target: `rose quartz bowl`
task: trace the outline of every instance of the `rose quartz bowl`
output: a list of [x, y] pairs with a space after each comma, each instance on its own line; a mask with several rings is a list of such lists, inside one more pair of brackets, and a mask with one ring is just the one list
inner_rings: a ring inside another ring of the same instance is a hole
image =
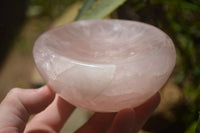
[[89, 20], [85, 21], [78, 21], [61, 26], [48, 31], [41, 35], [36, 41], [33, 52], [36, 65], [41, 75], [47, 83], [53, 90], [67, 101], [76, 106], [84, 108], [92, 111], [101, 112], [115, 112], [125, 108], [134, 107], [139, 106], [151, 97], [162, 87], [169, 77], [175, 65], [176, 59], [176, 55], [175, 48], [172, 41], [165, 33], [153, 26], [139, 22], [118, 20]]

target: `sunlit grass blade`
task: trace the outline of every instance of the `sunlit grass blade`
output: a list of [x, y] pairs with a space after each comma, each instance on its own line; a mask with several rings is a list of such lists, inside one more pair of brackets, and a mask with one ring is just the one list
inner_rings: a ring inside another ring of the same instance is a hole
[[116, 9], [126, 1], [127, 0], [85, 0], [83, 5], [79, 12], [79, 14], [77, 16], [75, 20], [94, 19], [99, 19], [103, 18], [108, 15]]

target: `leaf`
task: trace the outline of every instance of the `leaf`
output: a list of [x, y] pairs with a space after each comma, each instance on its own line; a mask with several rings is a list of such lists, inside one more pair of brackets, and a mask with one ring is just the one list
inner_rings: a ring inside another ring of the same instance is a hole
[[108, 15], [116, 9], [126, 1], [127, 0], [85, 0], [82, 7], [79, 11], [79, 14], [77, 16], [75, 20], [94, 19], [99, 19], [103, 18]]
[[90, 10], [93, 5], [96, 1], [97, 0], [84, 0], [84, 2], [82, 3], [84, 3], [82, 7], [79, 11], [78, 15], [77, 15], [75, 20], [77, 20], [83, 15], [85, 11]]
[[56, 27], [62, 25], [73, 21], [77, 15], [79, 10], [81, 7], [83, 3], [84, 2], [78, 1], [76, 2], [66, 9], [60, 17], [56, 19], [57, 20], [53, 22], [52, 27]]

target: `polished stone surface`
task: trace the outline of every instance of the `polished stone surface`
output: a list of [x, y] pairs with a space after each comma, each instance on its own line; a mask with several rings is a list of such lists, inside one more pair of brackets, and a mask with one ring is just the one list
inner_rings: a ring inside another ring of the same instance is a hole
[[101, 112], [114, 112], [124, 108], [139, 106], [157, 92], [165, 83], [173, 70], [176, 60], [176, 54], [174, 45], [172, 41], [165, 33], [153, 26], [146, 24], [132, 21], [112, 20], [89, 20], [71, 23], [52, 29], [41, 35], [36, 42], [33, 51], [35, 62], [41, 75], [50, 87], [62, 97], [72, 104], [89, 110]]

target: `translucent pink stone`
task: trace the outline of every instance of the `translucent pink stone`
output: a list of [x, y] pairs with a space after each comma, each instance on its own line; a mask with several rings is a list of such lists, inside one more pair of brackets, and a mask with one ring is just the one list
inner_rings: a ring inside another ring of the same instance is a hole
[[92, 111], [103, 112], [114, 112], [126, 108], [139, 106], [152, 96], [164, 85], [171, 73], [174, 67], [176, 59], [176, 52], [172, 41], [165, 33], [153, 26], [146, 24], [132, 21], [112, 20], [89, 20], [70, 23], [48, 31], [39, 37], [35, 44], [33, 53], [36, 65], [41, 75], [50, 87], [62, 97], [69, 102], [76, 106], [84, 108]]

